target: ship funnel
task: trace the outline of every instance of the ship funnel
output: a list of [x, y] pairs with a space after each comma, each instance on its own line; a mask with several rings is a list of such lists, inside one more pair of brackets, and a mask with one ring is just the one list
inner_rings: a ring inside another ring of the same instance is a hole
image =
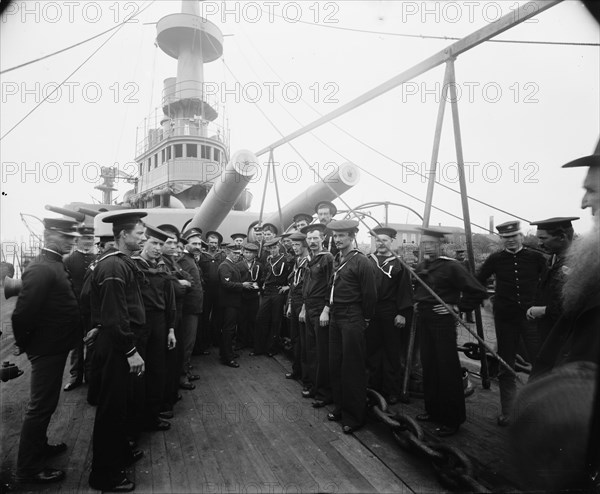
[[198, 227], [204, 231], [217, 230], [232, 208], [258, 168], [258, 159], [250, 150], [240, 150], [235, 153], [212, 188], [189, 224], [188, 228]]
[[44, 209], [73, 218], [76, 222], [83, 222], [85, 219], [85, 214], [68, 209], [63, 208], [49, 205], [46, 205]]

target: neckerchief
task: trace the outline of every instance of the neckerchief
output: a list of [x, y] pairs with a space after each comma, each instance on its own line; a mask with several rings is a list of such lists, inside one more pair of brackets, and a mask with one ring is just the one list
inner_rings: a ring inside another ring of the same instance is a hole
[[392, 255], [393, 256], [388, 256], [380, 266], [379, 262], [379, 258], [373, 253], [371, 253], [370, 256], [375, 262], [376, 265], [381, 272], [386, 276], [391, 279], [392, 278], [392, 274], [393, 266], [390, 265], [388, 271], [385, 271], [384, 268], [389, 262], [395, 259], [396, 258]]
[[284, 255], [282, 254], [273, 264], [271, 261], [271, 256], [269, 256], [267, 260], [269, 264], [271, 267], [272, 274], [276, 277], [280, 276], [282, 273], [285, 266], [285, 262], [281, 264], [281, 268], [277, 274], [275, 271], [275, 267], [280, 260], [283, 259]]
[[[330, 304], [333, 304], [334, 291], [336, 279], [338, 274], [343, 268], [355, 255], [359, 254], [359, 251], [356, 249], [354, 249], [349, 252], [350, 255], [344, 261], [339, 267], [335, 269], [333, 276], [332, 286], [330, 296]], [[340, 260], [341, 258], [341, 252], [340, 254]]]

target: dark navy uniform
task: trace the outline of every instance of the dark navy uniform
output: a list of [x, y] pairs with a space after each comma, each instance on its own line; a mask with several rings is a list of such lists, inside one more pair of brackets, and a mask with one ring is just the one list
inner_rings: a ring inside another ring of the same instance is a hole
[[218, 266], [219, 288], [219, 304], [221, 308], [223, 325], [222, 332], [220, 352], [220, 356], [222, 363], [229, 364], [233, 362], [233, 340], [235, 333], [238, 320], [238, 314], [242, 304], [242, 297], [243, 285], [240, 274], [236, 265], [228, 257]]
[[[526, 312], [533, 304], [536, 287], [545, 270], [546, 262], [545, 258], [542, 254], [524, 247], [515, 253], [504, 250], [491, 254], [481, 267], [476, 277], [483, 285], [493, 273], [496, 277], [496, 287], [494, 299], [494, 318], [498, 349], [498, 355], [509, 365], [514, 368], [519, 339], [523, 339], [529, 361], [534, 361], [539, 349], [539, 340], [536, 326], [534, 321], [527, 321]], [[513, 375], [502, 366], [499, 371], [500, 395], [503, 415], [510, 415], [516, 392], [516, 381]]]
[[409, 273], [393, 255], [370, 254], [369, 259], [375, 268], [378, 297], [374, 315], [367, 332], [367, 357], [369, 376], [369, 386], [387, 396], [399, 396], [401, 392], [401, 337], [410, 327], [401, 328], [394, 326], [394, 320], [397, 315], [405, 317], [405, 324], [410, 322], [413, 302], [412, 297], [412, 287]]
[[[456, 347], [456, 328], [453, 316], [449, 313], [443, 314], [435, 312], [434, 307], [443, 308], [438, 302], [419, 282], [415, 290], [414, 298], [417, 303], [418, 325], [423, 373], [424, 398], [426, 412], [434, 420], [450, 428], [456, 428], [465, 421], [466, 417], [462, 374]], [[487, 297], [487, 290], [454, 259], [439, 257], [431, 261], [424, 261], [417, 266], [416, 273], [447, 305], [456, 305], [460, 302], [466, 306], [474, 306]]]
[[104, 253], [91, 274], [91, 294], [92, 326], [101, 326], [95, 345], [92, 374], [99, 377], [99, 393], [93, 435], [92, 477], [106, 481], [119, 476], [119, 472], [132, 461], [132, 453], [128, 443], [126, 426], [128, 382], [130, 370], [127, 358], [135, 354], [137, 350], [135, 346], [136, 335], [140, 334], [146, 322], [144, 306], [140, 287], [143, 277], [131, 259], [125, 254], [115, 249], [110, 249]]
[[547, 269], [540, 280], [538, 285], [533, 303], [534, 306], [542, 306], [546, 308], [544, 315], [536, 320], [541, 346], [549, 335], [552, 328], [556, 323], [563, 312], [562, 308], [561, 291], [565, 278], [565, 271], [564, 256], [553, 255], [548, 262]]
[[201, 269], [205, 290], [202, 314], [201, 318], [202, 320], [201, 328], [196, 346], [194, 351], [201, 352], [206, 351], [210, 348], [211, 344], [216, 345], [220, 344], [221, 328], [222, 323], [219, 319], [221, 313], [218, 296], [220, 283], [219, 282], [218, 268], [224, 261], [227, 255], [222, 250], [218, 250], [213, 254], [204, 250], [199, 257], [198, 264]]
[[290, 288], [288, 295], [288, 302], [290, 310], [290, 317], [289, 324], [293, 358], [292, 365], [292, 373], [294, 377], [299, 378], [302, 376], [302, 372], [301, 356], [303, 349], [303, 336], [305, 333], [305, 323], [299, 321], [299, 317], [303, 304], [303, 298], [302, 294], [305, 275], [307, 269], [308, 257], [298, 257], [293, 260], [293, 269], [289, 276], [288, 281]]
[[[252, 347], [256, 325], [256, 321], [259, 305], [259, 289], [253, 290], [244, 290], [242, 293], [242, 305], [239, 311], [238, 328], [238, 336], [237, 343], [239, 348]], [[254, 259], [249, 265], [246, 260], [242, 260], [236, 264], [242, 281], [256, 283], [258, 287], [262, 286], [265, 275], [265, 268], [258, 260]]]
[[366, 419], [366, 390], [367, 386], [366, 365], [366, 347], [365, 334], [368, 322], [373, 316], [377, 297], [377, 289], [373, 267], [364, 254], [357, 250], [351, 250], [343, 260], [339, 253], [335, 261], [330, 297], [329, 357], [330, 375], [335, 413], [341, 413], [342, 424], [351, 428], [361, 427]]
[[59, 401], [62, 377], [68, 353], [81, 337], [81, 318], [77, 298], [70, 279], [62, 261], [62, 255], [52, 250], [44, 248], [40, 256], [28, 265], [23, 274], [21, 291], [12, 315], [12, 325], [16, 344], [26, 352], [31, 365], [30, 401], [25, 412], [20, 439], [17, 466], [19, 476], [26, 477], [37, 474], [43, 470], [45, 458], [44, 449], [47, 443], [47, 427]]
[[[145, 373], [142, 379], [135, 379], [144, 385], [144, 394], [136, 396], [144, 406], [140, 426], [145, 427], [153, 427], [159, 420], [158, 415], [163, 404], [167, 373], [167, 344], [168, 330], [175, 327], [176, 321], [176, 309], [174, 288], [169, 278], [170, 274], [165, 263], [160, 259], [157, 263], [136, 255], [133, 259], [144, 276], [145, 280], [141, 287], [142, 296], [145, 308], [146, 322], [143, 333], [143, 346], [140, 341], [136, 346], [145, 363]], [[142, 345], [145, 351], [140, 352]]]
[[274, 259], [270, 256], [268, 257], [262, 295], [257, 316], [256, 329], [254, 340], [254, 354], [262, 354], [266, 352], [273, 353], [277, 353], [280, 343], [280, 330], [283, 317], [283, 311], [286, 294], [279, 291], [287, 285], [287, 280], [292, 267], [287, 261], [285, 255], [281, 254]]

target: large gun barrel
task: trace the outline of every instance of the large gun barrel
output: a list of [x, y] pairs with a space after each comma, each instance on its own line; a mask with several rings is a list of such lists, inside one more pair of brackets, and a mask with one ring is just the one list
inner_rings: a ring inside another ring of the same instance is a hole
[[94, 217], [100, 213], [102, 211], [98, 211], [83, 207], [78, 207], [78, 211], [83, 214], [89, 216], [93, 218]]
[[50, 205], [46, 205], [45, 208], [47, 210], [73, 218], [76, 222], [83, 222], [85, 219], [85, 214], [68, 209], [63, 208]]
[[217, 230], [229, 213], [237, 200], [250, 181], [254, 174], [254, 170], [258, 168], [258, 160], [252, 152], [247, 150], [240, 150], [234, 154], [231, 160], [224, 169], [220, 177], [212, 187], [203, 203], [199, 207], [187, 228], [197, 227], [204, 231]]
[[321, 181], [313, 185], [297, 196], [281, 208], [281, 221], [283, 225], [280, 224], [279, 212], [272, 213], [265, 218], [263, 223], [268, 222], [281, 227], [282, 231], [292, 223], [294, 214], [303, 212], [312, 214], [314, 208], [319, 201], [329, 201], [334, 199], [345, 192], [358, 183], [360, 176], [359, 169], [351, 163], [345, 162]]

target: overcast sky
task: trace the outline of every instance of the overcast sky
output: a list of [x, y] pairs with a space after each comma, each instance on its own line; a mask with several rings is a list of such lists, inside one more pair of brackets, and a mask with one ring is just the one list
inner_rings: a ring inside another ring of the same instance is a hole
[[[411, 2], [380, 1], [282, 2], [204, 2], [203, 13], [225, 33], [224, 57], [205, 66], [205, 79], [216, 84], [221, 113], [230, 124], [232, 153], [241, 147], [256, 151], [365, 92], [454, 42], [450, 40], [394, 36], [390, 33], [432, 36], [462, 37], [514, 10], [518, 2]], [[160, 104], [164, 78], [176, 76], [176, 61], [154, 46], [155, 22], [165, 15], [180, 11], [180, 1], [156, 1], [124, 27], [79, 69], [62, 88], [13, 129], [15, 125], [115, 32], [43, 61], [1, 75], [2, 107], [0, 118], [2, 177], [1, 237], [4, 241], [26, 235], [19, 212], [45, 217], [44, 204], [60, 205], [102, 197], [94, 187], [100, 166], [119, 165], [130, 172], [135, 158], [136, 127]], [[455, 64], [459, 96], [458, 103], [469, 194], [505, 211], [501, 212], [471, 200], [472, 231], [481, 233], [493, 214], [496, 225], [516, 215], [531, 221], [557, 216], [582, 216], [575, 229], [582, 232], [590, 226], [589, 211], [580, 211], [584, 169], [561, 170], [562, 163], [592, 152], [600, 135], [600, 59], [598, 46], [566, 46], [541, 44], [485, 43], [458, 57]], [[353, 206], [372, 201], [392, 201], [423, 212], [423, 203], [403, 193], [425, 199], [426, 183], [415, 171], [426, 172], [430, 160], [444, 67], [440, 67], [334, 121], [351, 136], [329, 124], [293, 142], [300, 156], [287, 145], [275, 151], [275, 160], [280, 163], [279, 183], [284, 203], [315, 181], [304, 160], [325, 172], [348, 159], [377, 177], [362, 173], [361, 182], [343, 197]], [[5, 70], [83, 40], [112, 27], [151, 2], [52, 2], [16, 1], [0, 20], [0, 70]], [[580, 2], [567, 0], [495, 39], [599, 44], [599, 27]], [[447, 105], [440, 155], [440, 182], [458, 188], [450, 110]], [[434, 203], [431, 224], [461, 225], [459, 220], [442, 211], [462, 217], [459, 195], [436, 185]], [[391, 221], [419, 223], [418, 217], [403, 208], [391, 209]], [[263, 182], [255, 180], [253, 211], [259, 211]], [[271, 212], [277, 207], [272, 186], [266, 201]], [[382, 221], [383, 208], [371, 211]], [[119, 195], [132, 187], [122, 183]]]

